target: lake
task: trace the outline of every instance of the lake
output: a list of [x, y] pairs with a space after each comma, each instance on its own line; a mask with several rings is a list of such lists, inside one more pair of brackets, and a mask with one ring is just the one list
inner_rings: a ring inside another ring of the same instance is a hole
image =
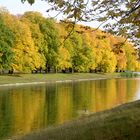
[[109, 109], [121, 104], [132, 101], [140, 99], [140, 79], [123, 79], [118, 79], [94, 80], [87, 81], [71, 82], [54, 83], [35, 85], [18, 86], [0, 87], [0, 139], [6, 139], [20, 135], [22, 135], [54, 125], [61, 124], [67, 121], [80, 117], [88, 112], [88, 114], [97, 112]]

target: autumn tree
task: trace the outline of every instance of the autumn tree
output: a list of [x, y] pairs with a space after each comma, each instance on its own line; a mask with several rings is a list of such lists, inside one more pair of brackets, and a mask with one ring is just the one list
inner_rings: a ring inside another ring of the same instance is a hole
[[41, 63], [41, 59], [37, 49], [34, 44], [33, 39], [32, 40], [30, 29], [28, 25], [15, 18], [14, 23], [15, 25], [13, 31], [14, 29], [15, 39], [15, 43], [13, 48], [14, 56], [14, 60], [12, 66], [14, 70], [22, 72], [30, 72], [35, 69], [40, 67]]
[[112, 50], [106, 50], [106, 49], [102, 51], [102, 59], [98, 65], [99, 68], [101, 72], [106, 73], [110, 73], [115, 71], [116, 70], [116, 66], [117, 62], [116, 57], [113, 52], [110, 51]]
[[67, 35], [67, 31], [65, 27], [66, 27], [66, 25], [60, 22], [61, 23], [56, 23], [56, 27], [59, 33], [59, 37], [58, 35], [59, 39], [60, 47], [58, 49], [58, 70], [64, 72], [64, 73], [69, 70], [69, 69], [71, 66], [71, 50], [72, 46], [70, 40], [68, 39], [65, 40], [65, 38]]
[[19, 72], [24, 72], [39, 71], [46, 70], [46, 72], [54, 71], [73, 72], [93, 72], [99, 71], [104, 73], [109, 72], [113, 72], [116, 70], [121, 71], [126, 69], [131, 70], [139, 70], [140, 66], [138, 59], [138, 55], [133, 47], [132, 43], [126, 42], [125, 38], [113, 36], [104, 31], [94, 29], [90, 27], [76, 24], [74, 25], [70, 20], [62, 21], [58, 22], [53, 19], [48, 19], [44, 17], [38, 12], [27, 12], [23, 15], [16, 15], [18, 16], [11, 15], [8, 11], [2, 10], [0, 12], [0, 46], [0, 64], [1, 70], [8, 69], [6, 70], [12, 69]]
[[13, 32], [14, 40], [13, 45], [11, 49], [13, 53], [12, 62], [10, 65], [11, 69], [15, 71], [24, 72], [30, 72], [35, 69], [41, 66], [41, 60], [36, 47], [35, 46], [32, 38], [30, 29], [27, 23], [22, 23], [24, 22], [20, 21], [20, 16], [16, 16], [12, 15], [6, 10], [1, 10], [1, 17], [3, 20], [6, 26]]
[[25, 12], [23, 16], [21, 17], [21, 21], [27, 24], [28, 24], [29, 28], [30, 26], [31, 36], [32, 37], [35, 47], [36, 47], [38, 52], [40, 56], [41, 62], [40, 68], [38, 69], [42, 70], [40, 69], [45, 69], [46, 67], [46, 59], [48, 51], [47, 40], [46, 41], [44, 35], [41, 30], [41, 26], [45, 20], [45, 18], [40, 14], [42, 13], [36, 12]]
[[52, 19], [46, 19], [44, 23], [41, 26], [41, 30], [44, 35], [46, 42], [47, 40], [48, 52], [46, 58], [47, 59], [46, 63], [46, 67], [47, 67], [49, 73], [50, 69], [51, 69], [55, 70], [57, 73], [58, 65], [58, 51], [60, 46], [59, 35], [58, 29], [56, 27], [55, 21]]
[[66, 72], [66, 70], [70, 68], [71, 66], [70, 58], [70, 54], [68, 50], [64, 47], [61, 46], [58, 51], [58, 69], [63, 70], [61, 71]]
[[127, 63], [126, 68], [127, 70], [136, 71], [140, 69], [139, 64], [140, 66], [140, 63], [138, 59], [137, 50], [132, 46], [133, 45], [127, 42], [124, 46], [125, 54], [126, 52]]
[[[53, 10], [62, 13], [66, 16], [67, 19], [71, 19], [75, 22], [80, 21], [96, 21], [94, 20], [101, 22], [102, 25], [111, 32], [114, 33], [118, 35], [122, 35], [135, 41], [136, 43], [136, 38], [139, 44], [140, 30], [140, 20], [139, 16], [140, 10], [140, 0], [129, 0], [131, 1], [123, 0], [107, 0], [109, 1], [103, 0], [90, 0], [92, 1], [86, 0], [70, 0], [72, 1], [66, 0], [46, 0], [47, 3], [52, 5], [52, 7], [46, 11], [48, 11], [48, 12]], [[34, 0], [20, 0], [23, 2], [27, 1], [31, 4], [32, 4], [36, 1]]]
[[83, 55], [85, 56], [85, 60], [84, 65], [86, 66], [84, 66], [86, 71], [88, 72], [90, 71], [91, 73], [94, 69], [95, 71], [96, 65], [96, 63], [95, 58], [96, 60], [95, 56], [96, 57], [94, 45], [91, 43], [93, 43], [92, 40], [93, 39], [91, 34], [89, 33], [91, 32], [86, 31], [85, 32], [81, 34], [82, 40], [82, 47]]
[[12, 31], [5, 25], [1, 17], [1, 13], [0, 16], [0, 70], [9, 70], [12, 68], [10, 67], [13, 60], [13, 54], [12, 49], [14, 42], [14, 35]]
[[56, 69], [58, 62], [57, 58], [58, 48], [60, 44], [59, 41], [59, 37], [57, 29], [55, 26], [55, 21], [52, 19], [47, 19], [42, 16], [39, 12], [26, 12], [23, 16], [22, 21], [25, 22], [25, 20], [27, 21], [30, 27], [30, 29], [32, 33], [32, 37], [34, 41], [35, 46], [37, 46], [38, 50], [39, 54], [40, 53], [42, 61], [42, 67], [44, 67], [44, 62], [47, 70], [48, 71], [51, 69], [49, 68]]

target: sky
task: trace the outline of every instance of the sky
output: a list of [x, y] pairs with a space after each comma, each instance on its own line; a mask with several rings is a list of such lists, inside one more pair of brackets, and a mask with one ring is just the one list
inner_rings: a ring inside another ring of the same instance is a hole
[[[31, 5], [26, 2], [24, 4], [20, 2], [22, 1], [18, 0], [0, 0], [0, 7], [5, 7], [10, 13], [15, 15], [20, 14], [24, 14], [24, 12], [29, 11], [37, 11], [41, 13], [43, 13], [41, 14], [45, 17], [55, 17], [56, 13], [55, 12], [51, 12], [51, 15], [48, 15], [48, 13], [46, 11], [49, 7], [47, 3], [47, 2], [39, 0], [36, 0], [35, 4]], [[93, 27], [97, 28], [99, 25], [99, 23], [97, 22], [88, 22], [90, 23], [85, 22], [82, 22], [78, 24], [82, 24], [84, 25]], [[60, 15], [56, 18], [61, 19], [63, 18], [62, 15]]]
[[47, 16], [47, 12], [46, 11], [48, 7], [46, 2], [39, 0], [36, 1], [35, 4], [31, 5], [26, 2], [24, 4], [20, 2], [22, 1], [19, 0], [0, 0], [0, 6], [6, 7], [10, 13], [15, 14], [24, 14], [24, 12], [29, 11], [37, 11], [43, 14], [43, 16]]

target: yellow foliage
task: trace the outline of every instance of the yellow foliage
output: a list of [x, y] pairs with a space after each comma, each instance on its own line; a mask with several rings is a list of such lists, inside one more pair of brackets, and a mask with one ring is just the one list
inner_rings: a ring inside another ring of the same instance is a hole
[[66, 48], [62, 47], [61, 47], [60, 46], [59, 50], [58, 54], [59, 52], [58, 59], [58, 67], [61, 69], [63, 69], [71, 67], [70, 59], [70, 55], [67, 49], [66, 51]]

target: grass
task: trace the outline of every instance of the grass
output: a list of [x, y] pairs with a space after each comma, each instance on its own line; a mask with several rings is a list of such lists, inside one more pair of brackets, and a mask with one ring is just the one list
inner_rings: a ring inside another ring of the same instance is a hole
[[0, 75], [0, 82], [1, 86], [2, 84], [6, 84], [23, 83], [40, 82], [53, 82], [63, 80], [74, 80], [85, 79], [89, 79], [106, 78], [111, 78], [116, 77], [119, 75], [115, 73], [111, 74], [103, 74], [87, 73], [82, 73], [66, 74], [59, 73], [57, 74], [21, 74], [5, 75]]
[[120, 77], [129, 77], [127, 78], [139, 77], [140, 76], [137, 72], [127, 71], [126, 72], [122, 72], [120, 75], [122, 76]]
[[134, 102], [125, 104], [110, 110], [83, 117], [78, 120], [72, 121], [56, 127], [51, 127], [45, 130], [43, 130], [39, 132], [35, 132], [31, 134], [26, 135], [20, 138], [14, 139], [15, 140], [140, 140], [140, 101], [136, 101]]

